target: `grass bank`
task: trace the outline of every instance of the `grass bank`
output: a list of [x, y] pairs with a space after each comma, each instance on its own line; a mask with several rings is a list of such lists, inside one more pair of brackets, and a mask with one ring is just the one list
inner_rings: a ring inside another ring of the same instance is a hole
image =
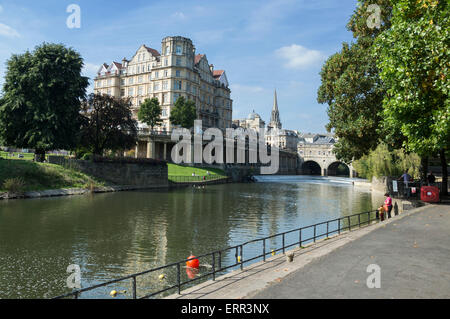
[[205, 177], [205, 180], [218, 179], [227, 177], [226, 173], [223, 170], [215, 168], [203, 168], [179, 165], [171, 163], [168, 163], [168, 179], [172, 181], [179, 182], [194, 181], [198, 181], [203, 180], [203, 177]]
[[103, 182], [73, 169], [53, 164], [45, 163], [40, 163], [24, 160], [0, 160], [0, 192], [10, 191], [12, 187], [18, 187], [19, 191], [35, 191], [51, 189], [72, 188], [86, 188], [104, 186]]

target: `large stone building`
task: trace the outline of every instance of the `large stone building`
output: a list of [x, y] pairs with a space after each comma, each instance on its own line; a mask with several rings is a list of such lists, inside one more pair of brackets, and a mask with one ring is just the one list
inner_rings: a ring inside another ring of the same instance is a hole
[[[128, 61], [125, 57], [121, 63], [115, 62], [101, 66], [94, 81], [94, 92], [111, 95], [117, 97], [129, 97], [132, 102], [133, 111], [136, 118], [140, 104], [147, 98], [157, 97], [162, 108], [162, 124], [155, 130], [171, 131], [172, 125], [169, 120], [170, 112], [177, 98], [182, 96], [195, 102], [197, 109], [197, 118], [202, 120], [203, 128], [214, 127], [224, 129], [232, 126], [232, 103], [228, 81], [224, 70], [214, 70], [213, 65], [209, 63], [205, 54], [195, 54], [195, 48], [190, 39], [178, 36], [170, 36], [163, 39], [161, 45], [161, 53], [156, 50], [145, 45], [141, 45], [133, 56]], [[145, 124], [139, 122], [139, 127], [146, 128]]]
[[260, 115], [253, 110], [253, 112], [249, 114], [247, 118], [243, 119], [239, 119], [233, 120], [233, 127], [236, 128], [240, 127], [246, 129], [253, 129], [259, 132], [260, 129], [264, 129], [265, 127], [265, 123], [262, 119]]

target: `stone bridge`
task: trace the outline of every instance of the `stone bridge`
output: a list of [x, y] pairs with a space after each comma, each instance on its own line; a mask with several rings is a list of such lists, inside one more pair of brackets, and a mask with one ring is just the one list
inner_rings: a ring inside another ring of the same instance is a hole
[[341, 164], [345, 165], [348, 169], [348, 177], [356, 177], [356, 172], [351, 164], [347, 164], [337, 160], [333, 151], [334, 144], [332, 144], [299, 143], [298, 146], [299, 163], [298, 167], [299, 167], [298, 174], [319, 175], [325, 176], [332, 175], [337, 175], [338, 166]]

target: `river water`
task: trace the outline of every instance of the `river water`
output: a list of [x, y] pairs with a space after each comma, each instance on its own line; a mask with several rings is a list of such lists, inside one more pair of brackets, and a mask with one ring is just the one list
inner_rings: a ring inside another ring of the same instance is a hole
[[[191, 187], [160, 191], [135, 191], [52, 198], [0, 201], [0, 298], [48, 298], [69, 292], [66, 281], [68, 276], [67, 267], [71, 264], [79, 265], [81, 270], [81, 286], [86, 287], [137, 272], [185, 259], [192, 254], [199, 255], [254, 239], [267, 236], [331, 219], [374, 209], [382, 203], [385, 198], [370, 193], [367, 189], [353, 187], [349, 178], [298, 176], [258, 176], [258, 183], [213, 185], [198, 189]], [[138, 280], [138, 295], [146, 294], [174, 283], [176, 275], [174, 270], [168, 269], [144, 276]], [[108, 294], [111, 289], [126, 290], [117, 298], [130, 298], [131, 282], [123, 283], [84, 293], [81, 298], [110, 298]], [[234, 253], [223, 255], [223, 265], [234, 263]], [[207, 260], [201, 260], [201, 272], [211, 270]], [[277, 248], [279, 239], [268, 241], [268, 250]], [[183, 281], [190, 274], [183, 269]], [[250, 247], [246, 257], [254, 253]], [[166, 276], [162, 281], [157, 277], [162, 274]]]

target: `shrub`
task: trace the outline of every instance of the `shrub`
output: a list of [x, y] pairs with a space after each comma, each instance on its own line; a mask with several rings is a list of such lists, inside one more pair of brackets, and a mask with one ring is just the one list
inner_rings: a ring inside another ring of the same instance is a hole
[[23, 179], [19, 177], [15, 177], [17, 178], [10, 178], [5, 180], [3, 184], [3, 188], [9, 192], [14, 193], [19, 193], [23, 192], [25, 185], [25, 183]]

